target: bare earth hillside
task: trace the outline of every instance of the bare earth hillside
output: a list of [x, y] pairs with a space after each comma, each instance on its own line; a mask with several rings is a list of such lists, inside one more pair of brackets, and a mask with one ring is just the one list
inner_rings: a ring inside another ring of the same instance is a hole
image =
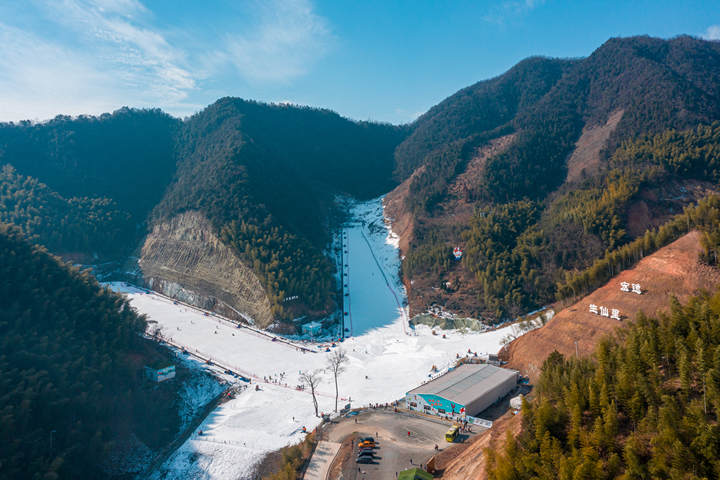
[[[507, 367], [517, 369], [524, 375], [529, 375], [532, 382], [536, 381], [545, 358], [555, 350], [565, 355], [575, 355], [577, 342], [577, 354], [590, 355], [599, 341], [641, 311], [650, 314], [668, 309], [670, 297], [675, 296], [682, 302], [702, 290], [710, 291], [720, 286], [720, 271], [702, 264], [697, 260], [701, 249], [699, 232], [693, 231], [642, 260], [633, 268], [622, 272], [603, 286], [557, 314], [548, 324], [516, 339], [505, 348], [501, 355], [509, 362]], [[469, 445], [447, 450], [438, 456], [436, 465], [443, 473], [442, 478], [451, 480], [487, 478], [484, 450], [489, 447], [496, 448], [501, 447], [508, 432], [516, 436], [521, 427], [520, 416], [509, 413], [495, 422], [492, 428], [483, 434], [473, 439]], [[619, 309], [623, 317], [621, 322], [590, 313], [589, 304]], [[644, 291], [642, 295], [620, 291], [620, 282], [639, 283]]]
[[385, 196], [383, 203], [386, 216], [391, 219], [393, 232], [399, 236], [399, 247], [402, 255], [406, 254], [413, 237], [414, 223], [413, 214], [407, 209], [406, 200], [413, 179], [418, 175], [422, 174], [426, 167], [421, 165], [413, 174]]
[[486, 479], [486, 460], [485, 449], [490, 448], [496, 449], [502, 447], [508, 431], [514, 436], [520, 432], [521, 425], [520, 416], [509, 413], [495, 421], [492, 428], [473, 438], [469, 443], [455, 445], [436, 455], [435, 468], [442, 472], [441, 478], [449, 480]]
[[623, 116], [624, 110], [619, 110], [612, 113], [604, 125], [586, 126], [576, 144], [576, 148], [568, 160], [567, 165], [568, 171], [566, 181], [568, 183], [576, 182], [582, 179], [584, 175], [591, 176], [595, 175], [600, 168], [600, 152], [605, 147], [610, 136]]
[[[545, 326], [519, 338], [507, 346], [503, 353], [510, 367], [519, 370], [533, 381], [538, 377], [543, 361], [554, 349], [565, 355], [574, 355], [576, 351], [581, 355], [589, 355], [602, 337], [620, 326], [621, 322], [590, 313], [588, 308], [591, 304], [619, 309], [625, 323], [641, 311], [650, 314], [667, 309], [670, 297], [675, 296], [682, 302], [700, 290], [712, 290], [720, 284], [720, 275], [717, 270], [699, 263], [698, 256], [701, 249], [699, 232], [693, 231], [642, 260], [632, 269], [623, 271], [605, 285], [559, 313]], [[620, 291], [620, 282], [639, 283], [645, 293], [641, 295]]]

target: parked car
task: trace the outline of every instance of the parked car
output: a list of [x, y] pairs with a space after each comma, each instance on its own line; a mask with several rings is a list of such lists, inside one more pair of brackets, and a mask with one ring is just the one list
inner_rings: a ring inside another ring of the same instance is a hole
[[369, 464], [374, 463], [374, 459], [372, 457], [366, 456], [361, 456], [356, 459], [356, 463], [363, 464]]
[[375, 441], [373, 437], [363, 437], [359, 439], [361, 440], [359, 441], [364, 442], [370, 442], [375, 443]]

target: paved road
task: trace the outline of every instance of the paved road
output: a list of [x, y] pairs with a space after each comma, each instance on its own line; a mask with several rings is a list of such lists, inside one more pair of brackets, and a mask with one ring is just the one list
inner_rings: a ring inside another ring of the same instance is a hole
[[[358, 446], [353, 445], [353, 451], [345, 461], [343, 475], [343, 480], [355, 480], [394, 479], [396, 473], [414, 466], [424, 465], [435, 452], [434, 448], [436, 443], [441, 450], [450, 445], [443, 439], [450, 423], [438, 420], [393, 413], [392, 411], [372, 410], [360, 414], [353, 418], [344, 418], [326, 429], [328, 441], [341, 443], [356, 432], [360, 436], [374, 436], [378, 444], [377, 455], [378, 459], [376, 463], [359, 465], [355, 463]], [[338, 461], [342, 460], [339, 456]]]
[[326, 480], [327, 473], [333, 460], [339, 449], [341, 444], [336, 442], [320, 441], [316, 447], [311, 460], [307, 468], [303, 478], [306, 480]]

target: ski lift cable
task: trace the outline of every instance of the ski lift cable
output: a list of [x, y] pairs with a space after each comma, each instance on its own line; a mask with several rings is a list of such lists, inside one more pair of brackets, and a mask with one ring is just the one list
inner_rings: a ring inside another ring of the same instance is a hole
[[406, 324], [409, 324], [409, 320], [406, 313], [405, 309], [399, 300], [398, 296], [394, 290], [391, 286], [390, 282], [374, 252], [370, 243], [368, 239], [363, 230], [363, 226], [360, 231], [360, 232], [368, 247], [375, 262], [375, 263], [384, 279], [387, 287], [389, 289], [393, 296], [397, 305], [402, 312], [403, 320], [402, 325], [404, 334], [409, 335]]

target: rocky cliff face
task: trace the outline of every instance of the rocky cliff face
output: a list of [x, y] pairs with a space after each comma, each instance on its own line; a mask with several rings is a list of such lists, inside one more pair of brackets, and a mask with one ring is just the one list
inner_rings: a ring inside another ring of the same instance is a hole
[[190, 211], [177, 215], [168, 221], [157, 224], [144, 243], [139, 264], [145, 280], [149, 287], [166, 295], [202, 308], [215, 311], [231, 318], [250, 320], [263, 329], [273, 322], [271, 306], [265, 291], [256, 275], [240, 260], [236, 254], [217, 237], [209, 221], [200, 212]]

